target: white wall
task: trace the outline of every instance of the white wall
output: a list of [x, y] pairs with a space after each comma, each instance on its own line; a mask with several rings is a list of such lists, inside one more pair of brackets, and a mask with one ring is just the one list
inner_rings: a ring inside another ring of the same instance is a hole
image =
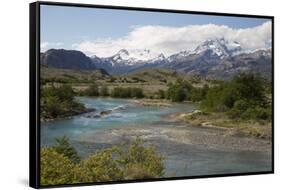
[[[1, 89], [0, 96], [0, 165], [0, 189], [7, 190], [28, 189], [28, 95], [28, 58], [29, 46], [28, 29], [29, 25], [28, 20], [28, 1], [20, 0], [7, 0], [1, 1], [0, 10], [0, 33], [1, 31], [0, 40], [0, 85]], [[70, 0], [68, 1], [79, 3], [102, 4], [126, 6], [136, 6], [156, 8], [179, 9], [202, 11], [222, 12], [269, 15], [275, 16], [275, 71], [276, 75], [275, 80], [275, 113], [276, 121], [275, 126], [276, 148], [276, 174], [272, 175], [247, 176], [189, 180], [158, 182], [132, 184], [110, 185], [96, 186], [95, 189], [100, 190], [116, 189], [131, 190], [158, 189], [164, 190], [203, 189], [225, 189], [231, 190], [244, 189], [270, 189], [280, 185], [280, 142], [281, 136], [279, 128], [280, 120], [280, 87], [281, 75], [277, 74], [281, 72], [280, 65], [280, 51], [281, 17], [280, 5], [278, 7], [278, 0], [264, 0], [262, 1], [246, 0], [144, 0], [76, 0]], [[94, 189], [91, 186], [82, 189]]]

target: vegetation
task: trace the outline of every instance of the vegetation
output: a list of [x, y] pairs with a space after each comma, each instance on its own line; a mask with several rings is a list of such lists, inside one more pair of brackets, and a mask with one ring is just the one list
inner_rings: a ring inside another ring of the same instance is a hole
[[97, 84], [96, 83], [92, 83], [84, 92], [83, 95], [90, 96], [99, 96], [99, 88]]
[[209, 88], [207, 85], [205, 85], [201, 88], [196, 88], [193, 86], [188, 82], [184, 80], [178, 80], [173, 84], [169, 84], [169, 87], [166, 94], [166, 98], [172, 100], [170, 101], [179, 102], [184, 101], [186, 100], [195, 102], [200, 101], [205, 98], [206, 95]]
[[271, 138], [271, 131], [272, 105], [270, 97], [271, 93], [271, 83], [262, 78], [258, 75], [250, 74], [242, 74], [235, 77], [230, 81], [217, 83], [217, 85], [208, 89], [205, 96], [200, 105], [202, 111], [186, 115], [183, 119], [187, 122], [197, 125], [217, 127], [222, 127], [231, 129], [232, 133], [248, 136], [252, 136], [260, 138]]
[[121, 87], [117, 87], [113, 89], [110, 95], [111, 97], [118, 98], [142, 98], [144, 97], [143, 90], [140, 88], [133, 88], [129, 87], [125, 88]]
[[237, 119], [271, 120], [272, 113], [271, 112], [272, 109], [271, 104], [266, 97], [266, 92], [267, 84], [264, 79], [259, 76], [251, 74], [242, 74], [235, 77], [234, 79], [230, 81], [215, 87], [209, 90], [205, 99], [202, 101], [201, 108], [206, 111], [217, 112], [226, 112], [230, 118]]
[[[194, 80], [188, 80], [178, 73], [167, 70], [156, 69], [154, 70], [145, 70], [124, 76], [117, 76], [113, 77], [99, 73], [83, 73], [75, 72], [72, 76], [68, 72], [59, 70], [54, 72], [59, 73], [59, 80], [55, 79], [48, 77], [44, 79], [45, 84], [51, 84], [55, 81], [61, 84], [76, 81], [81, 81], [88, 80], [85, 84], [86, 88], [71, 86], [80, 96], [109, 96], [115, 98], [137, 98], [166, 99], [175, 102], [189, 101], [196, 102], [200, 102], [200, 109], [206, 112], [219, 113], [225, 112], [230, 119], [237, 120], [247, 120], [270, 121], [272, 116], [272, 108], [270, 96], [272, 90], [270, 82], [257, 75], [251, 74], [242, 74], [235, 77], [229, 81], [207, 80], [202, 81], [202, 79]], [[52, 84], [51, 88], [43, 88], [42, 105], [42, 116], [45, 118], [54, 118], [67, 116], [75, 113], [75, 110], [82, 110], [83, 106], [73, 100], [74, 93], [71, 88], [64, 85], [60, 88], [54, 88]], [[54, 77], [51, 72], [46, 72], [44, 76], [50, 76]], [[57, 91], [64, 91], [65, 98]], [[61, 79], [69, 81], [60, 81]], [[122, 83], [122, 87], [118, 84]], [[52, 93], [49, 91], [55, 91]]]
[[41, 80], [41, 84], [51, 84], [58, 83], [67, 84], [71, 85], [79, 83], [92, 83], [93, 81], [106, 79], [105, 80], [109, 79], [109, 75], [103, 70], [94, 70], [90, 71], [82, 70], [64, 69], [60, 69], [51, 67], [47, 67], [41, 66], [40, 68]]
[[135, 179], [151, 178], [162, 177], [164, 174], [164, 158], [156, 153], [155, 149], [152, 147], [146, 147], [141, 139], [137, 139], [130, 144], [125, 145], [118, 147], [117, 145], [110, 148], [100, 150], [87, 158], [78, 162], [72, 160], [73, 155], [77, 155], [73, 147], [70, 147], [67, 137], [64, 137], [58, 140], [56, 145], [46, 148], [42, 148], [41, 153], [41, 185], [51, 185], [66, 184], [79, 183], [98, 182]]
[[81, 160], [80, 159], [75, 149], [70, 145], [69, 140], [67, 136], [63, 136], [63, 137], [54, 139], [56, 140], [56, 144], [53, 146], [52, 147], [57, 153], [61, 154], [71, 160], [72, 162], [77, 163]]
[[41, 100], [40, 98], [41, 104], [40, 103], [41, 113], [41, 118], [46, 119], [51, 119], [61, 117], [65, 117], [74, 115], [81, 112], [85, 110], [85, 109], [84, 105], [75, 101], [74, 96], [75, 94], [71, 87], [67, 85], [63, 85], [58, 87], [53, 86], [44, 88], [41, 91]]
[[271, 138], [272, 134], [271, 130], [272, 126], [271, 127], [271, 122], [267, 121], [245, 120], [244, 118], [243, 120], [239, 119], [233, 119], [224, 113], [220, 112], [197, 112], [190, 114], [186, 114], [186, 116], [182, 118], [183, 120], [196, 126], [218, 127], [220, 128], [222, 127], [226, 129], [229, 129], [225, 135], [238, 135], [255, 137], [260, 138]]
[[[141, 71], [131, 73], [127, 75], [117, 76], [111, 76], [107, 74], [104, 74], [100, 71], [83, 71], [64, 69], [60, 69], [45, 67], [41, 67], [41, 84], [44, 86], [49, 86], [66, 84], [70, 85], [77, 94], [83, 96], [109, 96], [119, 98], [140, 98], [163, 99], [169, 99], [175, 101], [183, 101], [188, 99], [182, 98], [185, 94], [178, 95], [182, 90], [180, 85], [187, 82], [185, 77], [179, 73], [166, 69], [145, 69]], [[197, 88], [193, 87], [194, 91], [188, 96], [190, 101], [200, 101], [201, 97], [201, 88]], [[172, 92], [174, 87], [177, 91], [167, 98], [167, 91], [170, 86]], [[176, 81], [182, 81], [181, 84]], [[196, 85], [198, 85], [198, 81], [196, 81]]]
[[99, 94], [101, 95], [99, 96], [109, 96], [109, 91], [107, 86], [105, 85], [103, 85], [100, 90]]
[[41, 150], [40, 159], [41, 157], [40, 164], [41, 164], [40, 171], [40, 181], [41, 185], [52, 185], [65, 184], [69, 184], [73, 181], [74, 175], [73, 171], [74, 165], [69, 159], [62, 154], [61, 154], [57, 152], [52, 148], [42, 148]]

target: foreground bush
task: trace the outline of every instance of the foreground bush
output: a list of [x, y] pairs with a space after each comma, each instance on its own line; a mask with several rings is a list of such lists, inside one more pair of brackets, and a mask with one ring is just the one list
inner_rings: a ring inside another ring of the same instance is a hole
[[40, 163], [41, 165], [40, 170], [41, 174], [40, 175], [40, 181], [41, 185], [50, 185], [65, 184], [69, 184], [73, 183], [74, 173], [73, 171], [74, 165], [69, 159], [61, 154], [60, 154], [53, 149], [51, 148], [43, 148], [41, 151], [40, 159]]
[[116, 148], [108, 148], [110, 149], [106, 149], [98, 151], [98, 152], [84, 160], [75, 166], [75, 172], [74, 181], [80, 183], [100, 182], [105, 181], [109, 181], [120, 180], [123, 178], [123, 174], [122, 169], [119, 165], [114, 156], [114, 155], [118, 153]]
[[164, 167], [163, 160], [164, 162], [164, 157], [158, 155], [153, 147], [145, 147], [143, 143], [140, 139], [136, 139], [133, 143], [126, 148], [121, 149], [118, 160], [118, 161], [123, 167], [123, 174], [125, 179], [136, 179], [151, 178], [160, 177], [164, 176]]
[[41, 149], [41, 181], [42, 185], [68, 184], [77, 183], [102, 182], [107, 181], [129, 180], [134, 179], [155, 178], [164, 176], [164, 158], [156, 153], [155, 149], [152, 147], [146, 147], [140, 139], [137, 139], [130, 144], [103, 149], [96, 152], [96, 153], [81, 161], [73, 160], [73, 156], [77, 155], [75, 149], [71, 147], [66, 137], [62, 137], [63, 140], [57, 140], [57, 144], [51, 147]]
[[54, 139], [56, 140], [56, 144], [52, 146], [53, 150], [54, 150], [58, 153], [61, 154], [71, 160], [72, 162], [77, 163], [81, 160], [80, 159], [78, 155], [76, 150], [70, 145], [68, 137], [64, 136], [63, 137]]

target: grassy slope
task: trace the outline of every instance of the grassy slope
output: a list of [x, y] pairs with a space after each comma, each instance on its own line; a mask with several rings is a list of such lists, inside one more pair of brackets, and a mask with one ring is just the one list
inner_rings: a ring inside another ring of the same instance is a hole
[[106, 85], [110, 90], [116, 87], [135, 87], [142, 88], [145, 94], [153, 95], [155, 93], [159, 90], [166, 90], [168, 83], [173, 83], [179, 78], [184, 78], [185, 76], [170, 70], [164, 69], [146, 69], [136, 72], [125, 75], [112, 76], [104, 74], [97, 70], [95, 71], [83, 71], [64, 69], [60, 69], [45, 67], [41, 67], [41, 79], [62, 79], [69, 82], [75, 91], [82, 91], [88, 88], [91, 83], [96, 82], [99, 86]]

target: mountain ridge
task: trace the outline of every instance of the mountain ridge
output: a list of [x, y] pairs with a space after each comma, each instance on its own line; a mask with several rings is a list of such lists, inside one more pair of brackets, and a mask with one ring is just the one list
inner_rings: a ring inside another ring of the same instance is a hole
[[128, 74], [138, 70], [150, 68], [168, 68], [191, 76], [196, 75], [204, 77], [224, 79], [229, 78], [241, 72], [257, 72], [267, 77], [271, 76], [272, 64], [271, 66], [272, 54], [271, 49], [261, 49], [253, 51], [243, 51], [240, 44], [236, 42], [228, 42], [223, 39], [207, 40], [197, 46], [194, 50], [190, 51], [184, 50], [166, 57], [165, 57], [163, 53], [153, 52], [147, 49], [137, 50], [130, 50], [122, 49], [112, 56], [106, 57], [99, 57], [95, 55], [88, 57], [84, 53], [74, 50], [51, 49], [41, 54], [41, 63], [50, 66], [58, 68], [87, 70], [104, 69], [110, 74], [116, 75], [123, 74]]

